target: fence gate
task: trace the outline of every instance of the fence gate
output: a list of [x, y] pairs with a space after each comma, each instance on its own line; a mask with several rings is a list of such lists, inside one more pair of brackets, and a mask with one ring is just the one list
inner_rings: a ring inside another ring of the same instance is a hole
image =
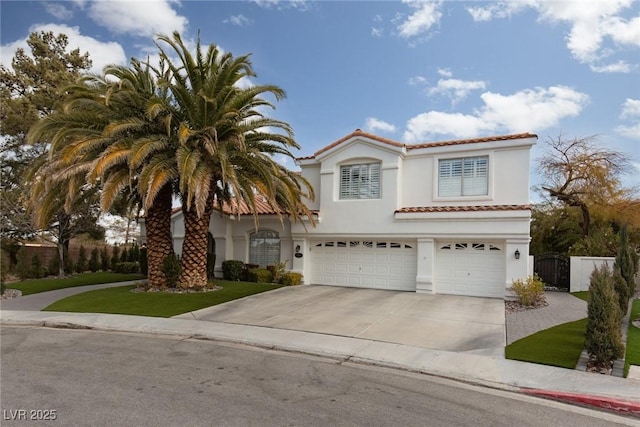
[[534, 261], [534, 273], [538, 275], [547, 286], [551, 286], [568, 291], [570, 286], [570, 258], [562, 255], [549, 253], [547, 254], [536, 255]]

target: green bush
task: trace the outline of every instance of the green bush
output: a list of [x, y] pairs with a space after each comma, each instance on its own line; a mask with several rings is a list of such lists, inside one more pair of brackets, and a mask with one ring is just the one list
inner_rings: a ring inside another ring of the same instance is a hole
[[244, 262], [237, 260], [228, 260], [222, 262], [223, 278], [230, 281], [241, 281], [242, 275], [244, 268]]
[[538, 276], [534, 275], [533, 277], [529, 276], [526, 280], [518, 279], [513, 281], [510, 290], [517, 298], [518, 302], [523, 305], [532, 306], [544, 299], [544, 284]]
[[24, 247], [22, 247], [17, 251], [17, 256], [16, 273], [20, 280], [25, 280], [29, 278], [31, 273], [31, 265], [28, 260], [28, 256]]
[[617, 297], [622, 316], [626, 315], [628, 310], [628, 306], [629, 300], [632, 295], [629, 288], [628, 284], [622, 275], [618, 266], [616, 265], [614, 268], [613, 278], [614, 282], [614, 289], [616, 293]]
[[[633, 256], [626, 224], [621, 227], [619, 234], [619, 248], [615, 259], [614, 270], [618, 271], [624, 280], [627, 287], [627, 289], [625, 293], [620, 286], [616, 286], [616, 292], [622, 292], [627, 295], [627, 301], [635, 292], [635, 275], [637, 268], [636, 262]], [[622, 314], [626, 314], [629, 306], [625, 306]], [[619, 294], [621, 300], [625, 298], [623, 294]]]
[[119, 262], [121, 263], [117, 263], [113, 272], [127, 274], [139, 273], [140, 269], [140, 266], [138, 262]]
[[129, 251], [127, 247], [125, 246], [122, 251], [122, 252], [120, 256], [120, 262], [127, 262], [129, 261], [128, 256], [129, 258]]
[[47, 270], [42, 265], [39, 256], [36, 254], [34, 254], [31, 261], [31, 267], [29, 273], [29, 278], [39, 279], [47, 275]]
[[280, 280], [283, 274], [285, 274], [286, 270], [286, 261], [284, 262], [278, 262], [271, 266], [268, 266], [268, 269], [272, 272], [273, 276], [273, 282], [276, 283], [280, 283]]
[[604, 264], [592, 272], [590, 280], [587, 324], [585, 336], [585, 347], [588, 353], [596, 363], [603, 364], [621, 357], [624, 353], [624, 347], [622, 343], [620, 326], [622, 317], [616, 293], [614, 289], [614, 275], [608, 265]]
[[59, 275], [60, 266], [60, 262], [59, 257], [57, 251], [54, 256], [50, 261], [48, 265], [48, 269], [51, 274], [56, 276]]
[[167, 286], [170, 288], [176, 288], [178, 284], [178, 281], [181, 270], [180, 260], [179, 257], [172, 253], [166, 257], [163, 262], [162, 271], [164, 273], [167, 280]]
[[87, 257], [86, 250], [82, 244], [79, 249], [79, 253], [77, 262], [75, 268], [76, 266], [76, 272], [81, 273], [87, 270]]
[[302, 275], [301, 273], [293, 272], [285, 272], [281, 277], [279, 283], [284, 285], [287, 286], [296, 286], [300, 284], [302, 280]]
[[88, 265], [90, 271], [93, 272], [97, 272], [99, 269], [99, 250], [96, 248], [94, 248], [91, 253], [91, 254]]
[[271, 283], [273, 279], [272, 273], [268, 269], [262, 268], [254, 268], [249, 270], [248, 271], [248, 275], [247, 280], [251, 282], [262, 283]]
[[120, 250], [118, 246], [114, 246], [112, 251], [112, 255], [110, 265], [111, 270], [115, 270], [115, 267], [118, 262], [120, 262]]
[[130, 249], [129, 252], [128, 261], [131, 262], [139, 262], [140, 260], [140, 249], [136, 242]]
[[108, 271], [110, 268], [110, 264], [108, 251], [106, 246], [104, 247], [103, 247], [100, 253], [100, 257], [101, 269], [103, 271]]

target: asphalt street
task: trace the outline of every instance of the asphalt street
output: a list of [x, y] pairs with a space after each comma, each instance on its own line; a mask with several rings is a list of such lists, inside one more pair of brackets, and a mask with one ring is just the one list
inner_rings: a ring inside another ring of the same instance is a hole
[[[389, 425], [418, 426], [485, 425], [502, 426], [591, 426], [634, 425], [638, 420], [523, 395], [465, 384], [423, 375], [352, 364], [347, 361], [306, 356], [199, 340], [93, 331], [3, 326], [1, 338], [1, 393], [2, 425], [144, 426], [269, 426], [324, 425], [381, 426]], [[32, 418], [50, 418], [35, 424]]]

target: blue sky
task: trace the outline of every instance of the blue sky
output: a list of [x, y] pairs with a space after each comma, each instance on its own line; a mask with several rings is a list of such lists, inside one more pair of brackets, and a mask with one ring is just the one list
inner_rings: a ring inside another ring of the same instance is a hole
[[[637, 169], [624, 179], [626, 185], [640, 185], [640, 2], [629, 0], [563, 2], [530, 0], [496, 2], [432, 1], [313, 2], [305, 1], [128, 1], [1, 1], [1, 63], [6, 64], [31, 31], [65, 32], [73, 46], [89, 52], [97, 72], [107, 63], [127, 63], [128, 58], [157, 58], [153, 35], [179, 30], [192, 45], [199, 30], [202, 44], [214, 43], [236, 55], [251, 53], [257, 82], [275, 84], [286, 90], [287, 99], [279, 103], [273, 117], [290, 122], [301, 147], [296, 156], [307, 156], [358, 128], [398, 141], [412, 143], [524, 132], [538, 133], [540, 142], [560, 134], [570, 138], [599, 134], [599, 143], [631, 155]], [[533, 159], [542, 155], [543, 143], [534, 148]], [[538, 183], [534, 162], [532, 173], [533, 184]]]

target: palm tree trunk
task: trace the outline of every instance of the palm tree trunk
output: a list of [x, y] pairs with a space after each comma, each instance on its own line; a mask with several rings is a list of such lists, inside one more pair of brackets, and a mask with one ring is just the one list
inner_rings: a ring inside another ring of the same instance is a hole
[[208, 282], [207, 277], [207, 253], [208, 235], [210, 219], [213, 209], [213, 194], [211, 194], [207, 201], [206, 209], [202, 216], [199, 217], [194, 206], [189, 209], [183, 204], [183, 210], [185, 229], [185, 237], [182, 250], [181, 267], [181, 271], [179, 279], [179, 286], [183, 288], [192, 289], [202, 289], [206, 287]]
[[166, 287], [167, 283], [166, 278], [162, 270], [163, 263], [166, 257], [173, 254], [173, 245], [170, 227], [171, 225], [171, 216], [172, 196], [171, 185], [167, 183], [159, 192], [152, 206], [147, 210], [145, 222], [147, 238], [148, 275], [149, 285], [154, 288], [159, 288]]

